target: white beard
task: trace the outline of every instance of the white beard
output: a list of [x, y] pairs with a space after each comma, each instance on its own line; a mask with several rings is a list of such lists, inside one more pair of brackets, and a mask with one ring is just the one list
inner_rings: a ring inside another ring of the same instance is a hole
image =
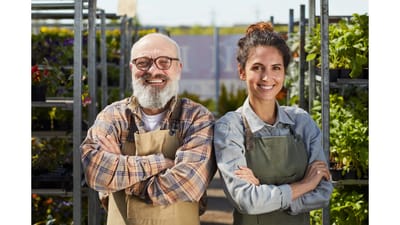
[[137, 99], [140, 106], [144, 108], [155, 109], [159, 109], [164, 108], [169, 101], [178, 94], [179, 83], [178, 79], [174, 80], [168, 79], [172, 82], [168, 84], [162, 89], [155, 87], [143, 85], [143, 81], [141, 81], [145, 79], [145, 76], [141, 77], [142, 78], [132, 80], [133, 94]]

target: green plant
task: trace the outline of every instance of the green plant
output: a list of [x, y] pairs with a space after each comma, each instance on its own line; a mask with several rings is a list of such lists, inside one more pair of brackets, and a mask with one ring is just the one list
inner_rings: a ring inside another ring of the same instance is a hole
[[207, 108], [212, 112], [215, 111], [215, 101], [212, 99], [207, 99], [203, 100], [197, 95], [189, 92], [185, 90], [185, 91], [178, 96], [183, 97], [185, 97], [190, 99], [196, 102], [201, 104]]
[[[335, 188], [331, 196], [330, 205], [330, 224], [335, 225], [368, 225], [368, 197], [366, 192], [358, 188], [360, 190], [353, 190], [352, 187], [349, 187], [344, 189], [337, 189]], [[310, 219], [312, 225], [322, 225], [322, 209], [310, 211]]]
[[[344, 19], [335, 24], [329, 24], [329, 68], [333, 69], [338, 68], [351, 69], [350, 77], [355, 78], [359, 77], [362, 73], [362, 69], [368, 66], [369, 48], [369, 34], [368, 25], [369, 19], [368, 15], [353, 14], [349, 21], [344, 20]], [[316, 60], [316, 66], [320, 67], [321, 63], [321, 27], [318, 23], [313, 32], [313, 35], [308, 36], [305, 46], [305, 50], [307, 53], [306, 61]]]
[[228, 91], [225, 85], [223, 83], [221, 86], [221, 93], [219, 97], [218, 108], [218, 115], [224, 115], [226, 112], [235, 110], [242, 105], [247, 96], [247, 92], [246, 89], [238, 89], [238, 90], [234, 92], [232, 91], [228, 93]]
[[[368, 134], [368, 106], [367, 104], [368, 100], [367, 95], [360, 91], [356, 91], [346, 99], [342, 96], [335, 94], [330, 94], [330, 161], [339, 168], [343, 168], [343, 173], [348, 172], [353, 169], [357, 171], [357, 176], [360, 177], [368, 171], [368, 143], [369, 139]], [[322, 122], [321, 117], [321, 103], [315, 100], [312, 112], [313, 117], [317, 123], [321, 126]]]
[[32, 159], [31, 166], [34, 173], [35, 170], [40, 171], [51, 171], [55, 169], [71, 163], [72, 146], [67, 139], [59, 138], [52, 138], [48, 139], [44, 138], [32, 137], [31, 139], [32, 147], [31, 151]]

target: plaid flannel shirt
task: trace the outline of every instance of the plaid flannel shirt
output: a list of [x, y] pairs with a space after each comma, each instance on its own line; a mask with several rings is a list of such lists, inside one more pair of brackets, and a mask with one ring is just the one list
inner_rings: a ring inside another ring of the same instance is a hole
[[[182, 99], [182, 109], [179, 134], [181, 135], [183, 144], [176, 151], [175, 165], [171, 169], [166, 169], [166, 162], [163, 154], [156, 154], [145, 156], [132, 156], [110, 153], [100, 147], [97, 137], [111, 135], [121, 147], [125, 143], [128, 133], [128, 119], [133, 113], [139, 134], [145, 132], [139, 105], [134, 97], [130, 97], [107, 106], [107, 107], [99, 113], [93, 125], [88, 131], [87, 136], [81, 145], [81, 158], [86, 179], [89, 186], [99, 192], [113, 192], [121, 190], [139, 196], [145, 194], [154, 205], [164, 205], [173, 203], [177, 201], [199, 201], [216, 171], [216, 166], [212, 148], [214, 116], [205, 107], [186, 98]], [[170, 103], [165, 117], [161, 123], [161, 129], [168, 129], [170, 116], [177, 99], [175, 97]], [[137, 185], [145, 189], [135, 193]]]

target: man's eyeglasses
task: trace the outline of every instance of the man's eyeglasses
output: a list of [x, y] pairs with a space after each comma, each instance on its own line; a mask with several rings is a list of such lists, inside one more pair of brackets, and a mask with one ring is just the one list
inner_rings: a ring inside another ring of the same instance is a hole
[[148, 71], [151, 67], [153, 63], [155, 63], [156, 67], [161, 70], [167, 70], [171, 67], [173, 59], [174, 60], [179, 61], [179, 59], [177, 58], [173, 58], [165, 56], [160, 56], [154, 59], [147, 57], [140, 57], [132, 60], [131, 62], [135, 65], [138, 70], [144, 71]]

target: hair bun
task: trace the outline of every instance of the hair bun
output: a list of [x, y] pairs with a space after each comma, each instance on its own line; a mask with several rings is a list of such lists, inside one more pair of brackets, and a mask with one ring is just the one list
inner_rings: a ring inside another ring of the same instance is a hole
[[252, 33], [256, 31], [264, 31], [273, 32], [273, 26], [271, 22], [260, 22], [253, 24], [248, 27], [246, 31], [246, 35], [250, 35]]

